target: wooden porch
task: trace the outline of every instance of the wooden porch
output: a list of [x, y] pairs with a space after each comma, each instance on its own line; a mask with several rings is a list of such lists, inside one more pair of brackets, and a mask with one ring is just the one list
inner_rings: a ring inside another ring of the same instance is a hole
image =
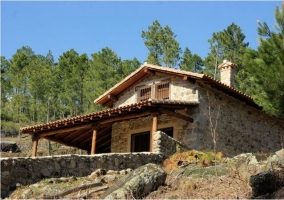
[[119, 122], [151, 116], [152, 118], [152, 129], [150, 137], [150, 151], [152, 151], [152, 134], [158, 130], [158, 119], [161, 114], [167, 114], [189, 122], [193, 122], [193, 119], [188, 116], [175, 112], [177, 110], [187, 109], [198, 105], [198, 102], [173, 101], [169, 100], [148, 100], [142, 102], [98, 112], [57, 121], [44, 124], [21, 128], [21, 131], [25, 134], [31, 134], [33, 143], [32, 156], [37, 156], [37, 147], [39, 139], [43, 138], [55, 142], [68, 146], [86, 150], [89, 154], [104, 153], [110, 153], [111, 149], [112, 125], [117, 122]]

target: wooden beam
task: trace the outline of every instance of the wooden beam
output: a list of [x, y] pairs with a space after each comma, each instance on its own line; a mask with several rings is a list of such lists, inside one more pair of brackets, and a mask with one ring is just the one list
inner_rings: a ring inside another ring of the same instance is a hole
[[145, 70], [144, 68], [144, 72], [152, 76], [155, 76], [155, 72], [151, 70], [150, 71], [147, 67]]
[[100, 124], [105, 125], [103, 124], [112, 123], [119, 122], [121, 121], [133, 119], [146, 116], [150, 115], [151, 113], [150, 111], [147, 111], [139, 113], [127, 114], [123, 116], [120, 116], [107, 119], [100, 121]]
[[150, 152], [153, 152], [153, 141], [154, 143], [153, 136], [156, 131], [157, 133], [158, 127], [158, 114], [154, 114], [151, 116], [153, 116], [152, 131], [150, 134]]
[[94, 154], [95, 154], [96, 146], [97, 131], [95, 128], [93, 131], [92, 142], [91, 151], [91, 155]]
[[38, 140], [39, 140], [36, 136], [35, 138], [33, 134], [32, 139], [33, 143], [32, 156], [32, 157], [36, 157], [37, 153]]
[[[105, 138], [105, 134], [107, 136], [107, 134], [106, 134], [103, 133], [109, 129], [109, 127], [107, 127], [102, 130], [98, 130], [97, 133], [97, 141], [96, 141], [98, 145], [101, 141], [103, 139], [101, 138]], [[81, 146], [82, 144], [82, 146], [90, 141], [91, 138], [87, 138], [86, 140], [80, 143]], [[104, 134], [102, 137], [101, 134]]]
[[108, 99], [110, 99], [114, 101], [117, 101], [118, 99], [118, 97], [114, 95], [110, 94], [108, 94]]
[[68, 140], [70, 138], [74, 137], [74, 136], [79, 134], [82, 130], [80, 129], [78, 130], [73, 132], [68, 134], [68, 135], [64, 137], [64, 140]]
[[91, 133], [93, 129], [90, 129], [85, 132], [80, 134], [79, 136], [72, 140], [72, 143], [76, 143], [76, 141], [80, 140], [82, 138], [87, 136], [85, 135], [91, 134]]
[[183, 76], [182, 80], [185, 81], [189, 81], [191, 83], [195, 84], [196, 83], [196, 79], [194, 78], [192, 78], [188, 76]]
[[194, 120], [190, 117], [185, 115], [183, 115], [179, 113], [177, 113], [173, 111], [163, 108], [161, 108], [159, 109], [161, 113], [176, 117], [177, 118], [182, 119], [189, 122], [193, 123]]
[[58, 143], [66, 146], [73, 147], [85, 150], [89, 150], [86, 148], [80, 147], [75, 145], [68, 142], [65, 142], [59, 139], [55, 138], [54, 138], [51, 136], [45, 136], [42, 138]]
[[101, 144], [100, 147], [102, 147], [107, 144], [111, 143], [111, 140], [107, 140], [107, 141]]
[[58, 134], [71, 131], [75, 131], [83, 129], [91, 128], [93, 126], [90, 124], [83, 124], [85, 125], [80, 125], [69, 127], [64, 127], [60, 129], [51, 130], [40, 133], [36, 133], [36, 136], [41, 138], [42, 137]]

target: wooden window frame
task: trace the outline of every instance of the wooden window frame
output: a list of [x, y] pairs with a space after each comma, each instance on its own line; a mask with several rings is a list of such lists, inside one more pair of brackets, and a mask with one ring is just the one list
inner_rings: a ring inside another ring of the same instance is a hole
[[[149, 152], [150, 150], [150, 145], [151, 147], [150, 142], [151, 142], [150, 139], [150, 131], [146, 131], [142, 132], [131, 134], [131, 152]], [[135, 143], [138, 142], [141, 142], [141, 138], [139, 138], [137, 137], [141, 137], [141, 135], [142, 137], [143, 135], [145, 140], [148, 136], [148, 141], [147, 141], [148, 143], [147, 144], [143, 143], [145, 144], [140, 143], [138, 147], [139, 149], [144, 148], [140, 146], [143, 146], [147, 148], [147, 150], [145, 150], [142, 151], [142, 150], [135, 151], [136, 147]], [[140, 141], [138, 140], [140, 139]]]
[[[158, 100], [169, 100], [170, 98], [170, 81], [171, 80], [168, 79], [157, 82], [158, 83], [153, 82], [153, 84], [149, 85], [144, 85], [136, 86], [135, 89], [137, 97], [137, 102], [145, 101], [151, 98], [154, 98]], [[163, 88], [158, 88], [161, 87]], [[164, 86], [166, 87], [163, 87]]]
[[150, 85], [145, 85], [147, 86], [139, 87], [139, 89], [137, 91], [137, 102], [144, 101], [145, 101], [151, 98], [152, 94], [152, 86]]
[[155, 98], [159, 100], [169, 100], [170, 98], [170, 83], [168, 82], [162, 82], [155, 84]]

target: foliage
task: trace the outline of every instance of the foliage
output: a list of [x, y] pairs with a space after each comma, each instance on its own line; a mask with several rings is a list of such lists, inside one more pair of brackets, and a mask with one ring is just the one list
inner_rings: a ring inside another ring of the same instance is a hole
[[283, 91], [284, 85], [284, 78], [283, 80], [284, 69], [284, 3], [282, 3], [282, 8], [280, 11], [279, 7], [276, 7], [275, 15], [276, 23], [275, 27], [276, 31], [271, 31], [268, 26], [265, 22], [258, 22], [259, 24], [258, 31], [260, 44], [257, 50], [248, 49], [245, 55], [244, 60], [244, 64], [249, 75], [245, 80], [248, 86], [242, 88], [247, 94], [252, 96], [259, 105], [263, 107], [265, 111], [271, 114], [279, 117], [284, 118], [284, 95]]
[[15, 128], [18, 132], [20, 127], [58, 120], [68, 117], [85, 114], [99, 110], [99, 106], [94, 105], [93, 100], [122, 79], [138, 68], [141, 63], [135, 58], [132, 60], [121, 60], [110, 48], [104, 48], [101, 52], [93, 53], [90, 60], [86, 54], [79, 55], [74, 49], [64, 52], [63, 55], [59, 56], [58, 63], [55, 63], [51, 52], [49, 51], [46, 56], [40, 55], [36, 55], [29, 46], [24, 46], [17, 50], [10, 60], [6, 60], [4, 56], [1, 56], [1, 127], [4, 132], [15, 135]]
[[191, 51], [187, 48], [186, 48], [183, 54], [180, 65], [180, 69], [183, 70], [190, 71], [194, 72], [201, 73], [204, 65], [203, 61], [200, 56], [199, 56], [196, 54], [192, 55]]
[[246, 49], [248, 47], [249, 43], [244, 42], [245, 36], [242, 32], [241, 28], [234, 23], [232, 23], [232, 24], [222, 31], [221, 32], [213, 33], [212, 37], [213, 38], [207, 41], [210, 43], [210, 49], [211, 51], [205, 59], [205, 66], [204, 73], [210, 75], [215, 78], [218, 79], [219, 75], [218, 69], [217, 71], [217, 66], [222, 63], [223, 60], [228, 60], [238, 65], [238, 70], [239, 72], [242, 68], [242, 59]]
[[147, 62], [158, 65], [165, 65], [168, 67], [173, 67], [177, 66], [177, 64], [180, 58], [181, 50], [179, 46], [179, 44], [176, 40], [176, 35], [172, 32], [171, 28], [167, 25], [163, 28], [157, 20], [155, 20], [152, 25], [148, 27], [148, 31], [142, 31], [142, 37], [146, 46], [150, 52], [149, 51]]

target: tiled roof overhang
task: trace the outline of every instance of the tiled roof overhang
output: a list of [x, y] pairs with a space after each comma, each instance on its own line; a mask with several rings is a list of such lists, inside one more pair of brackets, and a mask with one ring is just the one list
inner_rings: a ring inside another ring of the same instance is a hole
[[109, 96], [113, 96], [117, 98], [127, 90], [131, 86], [139, 82], [146, 76], [150, 74], [154, 75], [156, 71], [159, 72], [180, 77], [184, 80], [188, 80], [192, 82], [200, 81], [207, 84], [213, 88], [223, 92], [245, 103], [258, 109], [261, 109], [253, 100], [251, 97], [235, 89], [224, 84], [217, 80], [216, 80], [209, 76], [203, 74], [195, 73], [187, 71], [174, 69], [170, 68], [153, 65], [145, 63], [143, 65], [124, 79], [111, 88], [95, 100], [94, 99], [94, 103], [109, 107], [113, 107], [113, 101]]
[[180, 115], [174, 111], [178, 109], [183, 109], [198, 105], [198, 102], [173, 101], [169, 100], [162, 101], [160, 100], [150, 100], [128, 105], [88, 114], [66, 119], [56, 121], [48, 123], [26, 127], [19, 129], [24, 133], [33, 135], [34, 138], [44, 138], [48, 140], [89, 151], [91, 147], [93, 130], [97, 129], [97, 149], [102, 152], [105, 152], [105, 148], [109, 148], [111, 137], [111, 125], [114, 123], [148, 116], [154, 114], [171, 114], [189, 121], [193, 120], [189, 117]]

